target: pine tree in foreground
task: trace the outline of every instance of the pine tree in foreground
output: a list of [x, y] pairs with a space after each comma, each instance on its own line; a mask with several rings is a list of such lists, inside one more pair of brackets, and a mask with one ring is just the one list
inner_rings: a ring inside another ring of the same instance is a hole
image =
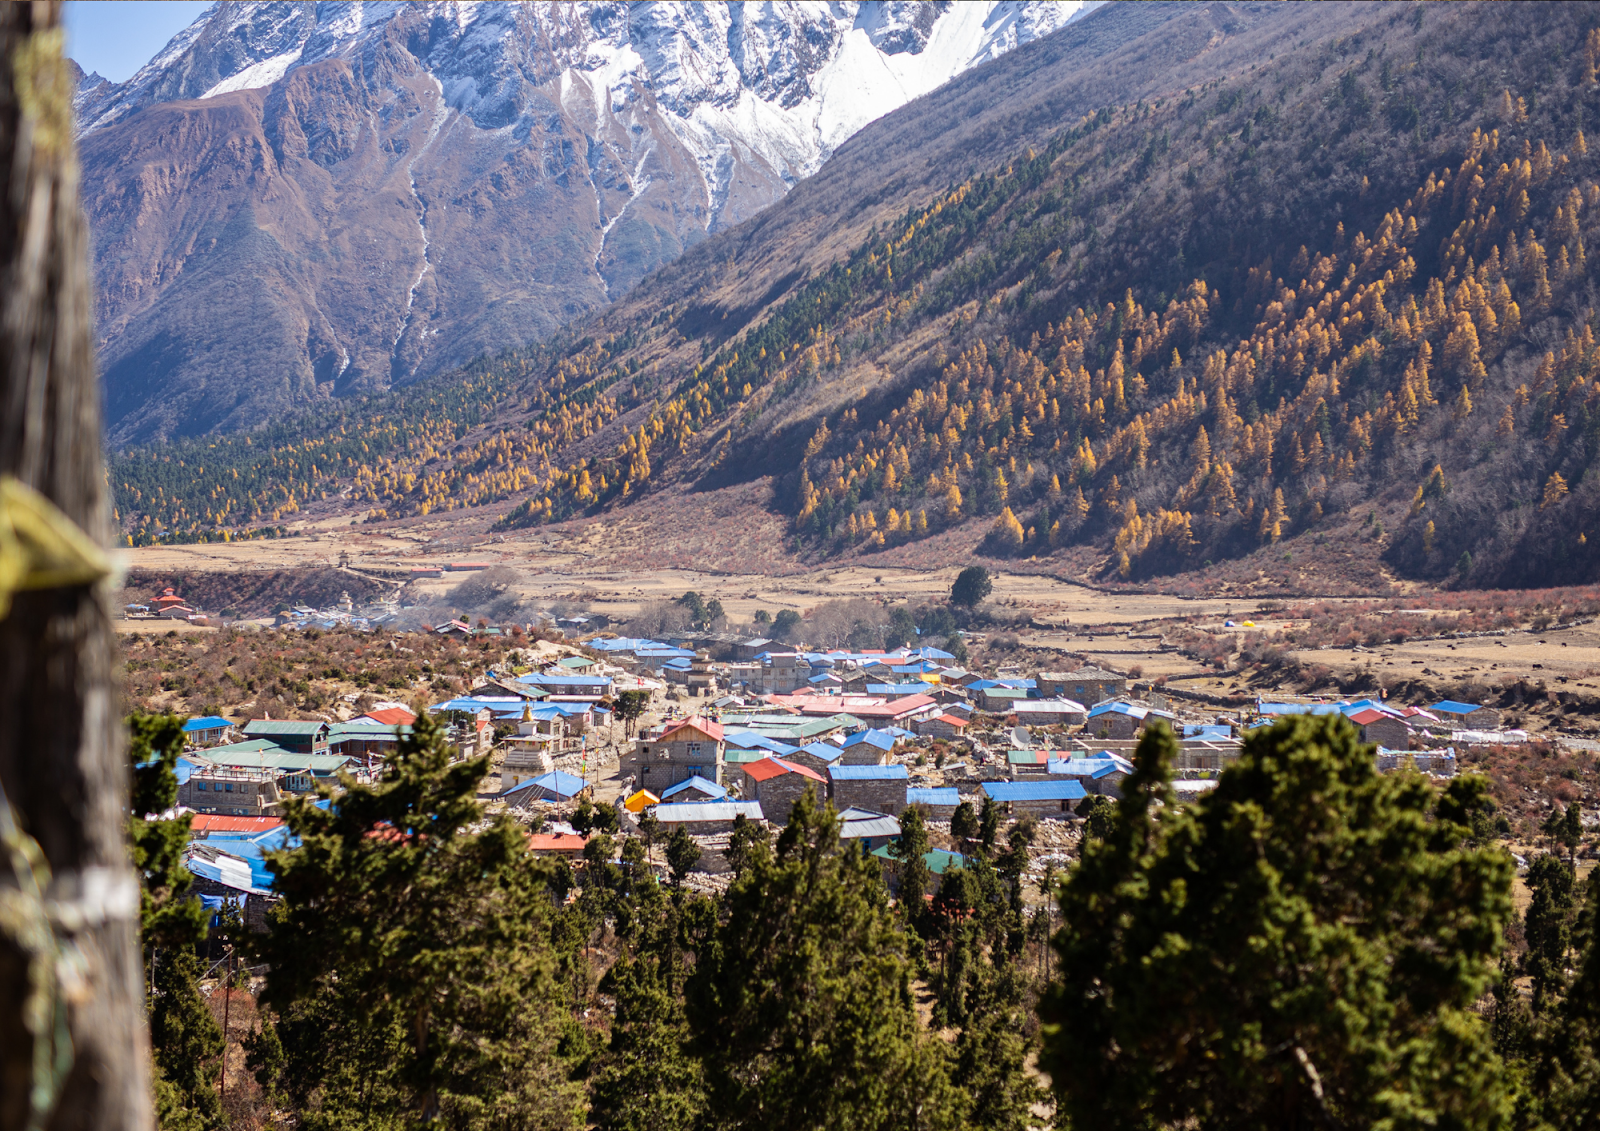
[[947, 1048], [923, 1033], [913, 1006], [905, 936], [896, 927], [877, 862], [855, 847], [840, 851], [837, 818], [808, 791], [795, 807], [774, 851], [754, 853], [724, 898], [721, 921], [701, 947], [687, 986], [687, 1016], [707, 1077], [710, 1115], [705, 1126], [786, 1131], [816, 1128], [915, 1129], [963, 1126], [964, 1098], [950, 1086]]
[[134, 769], [129, 821], [130, 856], [141, 877], [141, 941], [144, 951], [158, 1124], [165, 1131], [205, 1131], [222, 1125], [223, 1115], [217, 1087], [224, 1036], [198, 988], [200, 969], [194, 948], [205, 938], [207, 918], [203, 905], [188, 894], [193, 879], [181, 860], [191, 824], [190, 815], [161, 819], [177, 804], [178, 788], [175, 766], [184, 744], [181, 717], [137, 714], [128, 719], [129, 753]]
[[1109, 837], [1088, 844], [1061, 897], [1060, 979], [1041, 1009], [1046, 1035], [1042, 1060], [1074, 1125], [1099, 1128], [1192, 1127], [1499, 1127], [1510, 1115], [1504, 1072], [1474, 1005], [1489, 985], [1509, 907], [1510, 862], [1505, 852], [1469, 846], [1471, 812], [1482, 802], [1482, 779], [1459, 777], [1440, 790], [1415, 774], [1378, 775], [1371, 753], [1344, 719], [1298, 717], [1246, 738], [1242, 757], [1207, 798], [1185, 810], [1172, 806], [1167, 773], [1177, 745], [1163, 726], [1143, 738]]
[[252, 1061], [265, 1088], [289, 1103], [305, 1128], [399, 1128], [432, 1121], [445, 1128], [562, 1128], [579, 1126], [583, 1103], [555, 1048], [556, 1023], [548, 1004], [556, 1000], [542, 869], [527, 856], [525, 832], [504, 816], [485, 823], [475, 793], [489, 761], [484, 757], [453, 763], [441, 729], [426, 712], [420, 712], [411, 736], [403, 737], [380, 782], [362, 785], [347, 779], [339, 797], [293, 799], [284, 806], [285, 821], [300, 846], [268, 857], [285, 903], [271, 932], [256, 941], [257, 959], [271, 965], [262, 1002], [276, 1011], [277, 1021], [254, 1042]]

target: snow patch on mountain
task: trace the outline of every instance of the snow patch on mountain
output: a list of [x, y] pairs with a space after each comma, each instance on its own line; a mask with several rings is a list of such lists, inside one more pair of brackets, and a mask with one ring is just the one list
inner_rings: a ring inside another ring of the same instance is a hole
[[[699, 166], [713, 211], [728, 195], [733, 168], [751, 160], [788, 186], [814, 172], [838, 146], [871, 121], [1021, 44], [1044, 36], [1096, 6], [1096, 0], [966, 0], [956, 3], [901, 0], [862, 3], [773, 0], [763, 3], [629, 4], [603, 0], [557, 5], [432, 0], [424, 2], [342, 0], [311, 5], [281, 2], [215, 3], [125, 84], [81, 88], [78, 112], [86, 133], [107, 126], [152, 103], [177, 98], [213, 98], [226, 93], [271, 86], [298, 68], [333, 58], [359, 60], [395, 20], [404, 19], [403, 41], [446, 94], [448, 103], [484, 131], [498, 131], [535, 112], [530, 93], [542, 87], [565, 109], [581, 96], [591, 109], [579, 122], [595, 140], [614, 135], [629, 107], [646, 98]], [[717, 216], [712, 227], [740, 219]]]
[[200, 95], [203, 100], [239, 90], [264, 88], [279, 80], [302, 55], [301, 48], [297, 49], [260, 61], [221, 81]]

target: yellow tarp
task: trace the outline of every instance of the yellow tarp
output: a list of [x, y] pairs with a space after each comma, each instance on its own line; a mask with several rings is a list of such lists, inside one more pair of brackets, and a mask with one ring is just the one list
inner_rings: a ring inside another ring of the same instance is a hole
[[660, 803], [660, 798], [649, 791], [641, 789], [632, 795], [624, 802], [624, 806], [628, 811], [637, 814], [647, 807], [656, 805]]

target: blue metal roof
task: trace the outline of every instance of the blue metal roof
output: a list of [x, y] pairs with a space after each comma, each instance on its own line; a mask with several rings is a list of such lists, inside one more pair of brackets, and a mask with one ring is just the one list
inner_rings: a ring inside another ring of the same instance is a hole
[[896, 741], [895, 736], [876, 729], [869, 729], [850, 736], [845, 740], [844, 745], [845, 749], [862, 744], [867, 744], [884, 751], [892, 750]]
[[1098, 705], [1088, 712], [1088, 718], [1095, 718], [1105, 714], [1114, 713], [1125, 715], [1135, 718], [1144, 718], [1151, 712], [1146, 708], [1138, 707], [1122, 702], [1107, 702]]
[[1340, 706], [1333, 704], [1263, 703], [1259, 703], [1257, 709], [1259, 714], [1274, 716], [1289, 716], [1303, 714], [1318, 716], [1341, 713]]
[[829, 767], [828, 772], [834, 781], [884, 780], [904, 780], [908, 778], [907, 768], [903, 765], [844, 765]]
[[589, 687], [597, 685], [609, 685], [613, 682], [610, 677], [595, 675], [575, 675], [540, 673], [529, 673], [518, 678], [518, 682], [532, 686], [555, 687]]
[[799, 748], [799, 750], [807, 753], [823, 761], [832, 762], [843, 756], [843, 749], [830, 743], [819, 741], [815, 741]]
[[756, 731], [747, 729], [725, 731], [724, 740], [728, 748], [749, 750], [760, 749], [783, 755], [795, 752], [798, 748], [761, 734]]
[[514, 707], [520, 712], [522, 704], [528, 701], [516, 696], [487, 697], [483, 696], [461, 696], [428, 707], [430, 712], [449, 711], [459, 711], [475, 713], [483, 709], [494, 711], [508, 710]]
[[560, 771], [553, 771], [542, 776], [524, 781], [502, 791], [501, 796], [508, 796], [514, 793], [536, 787], [543, 789], [564, 798], [575, 796], [589, 784], [582, 778]]
[[635, 650], [639, 648], [663, 648], [668, 647], [664, 643], [643, 638], [594, 639], [585, 645], [601, 652]]
[[1066, 801], [1083, 799], [1087, 794], [1082, 785], [1076, 780], [1063, 781], [1025, 782], [984, 782], [981, 787], [989, 797], [999, 802], [1032, 801]]
[[957, 806], [960, 802], [959, 788], [954, 787], [939, 787], [935, 788], [907, 788], [907, 805], [922, 804], [933, 806]]
[[1134, 768], [1130, 761], [1114, 754], [1107, 753], [1099, 756], [1064, 759], [1052, 759], [1047, 762], [1047, 771], [1050, 775], [1061, 776], [1098, 778], [1114, 772], [1132, 773]]
[[181, 729], [186, 733], [224, 728], [233, 725], [231, 720], [220, 716], [207, 716], [188, 719]]
[[1454, 714], [1468, 714], [1474, 711], [1481, 709], [1481, 705], [1445, 700], [1432, 705], [1429, 709], [1433, 711]]
[[726, 788], [698, 775], [694, 775], [689, 778], [677, 783], [666, 789], [660, 794], [661, 801], [665, 801], [676, 795], [692, 789], [697, 790], [708, 795], [712, 799], [721, 799], [726, 797], [729, 792]]

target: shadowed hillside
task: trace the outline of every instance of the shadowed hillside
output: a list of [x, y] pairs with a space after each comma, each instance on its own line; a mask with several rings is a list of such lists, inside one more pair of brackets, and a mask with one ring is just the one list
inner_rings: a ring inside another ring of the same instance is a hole
[[[1592, 215], [1600, 197], [1581, 119], [1595, 92], [1595, 18], [1584, 7], [1240, 7], [1107, 8], [876, 123], [780, 205], [668, 266], [570, 343], [480, 366], [468, 380], [354, 421], [290, 423], [261, 451], [219, 441], [213, 495], [244, 521], [273, 521], [335, 490], [390, 516], [514, 499], [502, 526], [521, 527], [619, 505], [677, 482], [717, 485], [770, 475], [803, 552], [835, 556], [915, 541], [981, 515], [993, 555], [1102, 554], [1106, 573], [1132, 579], [1208, 567], [1285, 543], [1339, 542], [1411, 576], [1499, 585], [1592, 577], [1586, 528], [1598, 497], [1584, 474], [1593, 456]], [[220, 528], [168, 463], [182, 448], [133, 455], [115, 472], [134, 537]]]

